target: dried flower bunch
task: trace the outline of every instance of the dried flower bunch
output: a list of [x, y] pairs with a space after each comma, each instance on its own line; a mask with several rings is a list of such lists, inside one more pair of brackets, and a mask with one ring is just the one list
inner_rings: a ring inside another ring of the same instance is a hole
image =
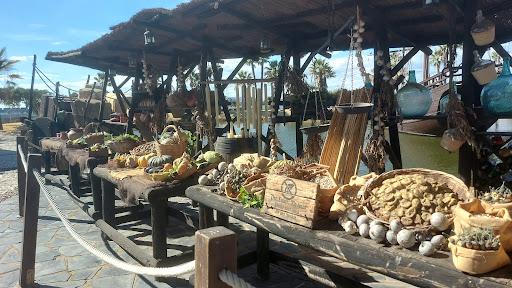
[[306, 143], [303, 150], [304, 154], [304, 158], [306, 162], [312, 163], [314, 162], [318, 162], [322, 152], [322, 148], [324, 144], [324, 141], [320, 134], [308, 134], [307, 138]]
[[287, 160], [279, 161], [273, 165], [270, 171], [271, 174], [283, 176], [296, 179], [309, 181], [313, 176], [314, 170], [308, 169], [306, 167], [309, 163], [302, 158], [300, 158], [296, 160]]

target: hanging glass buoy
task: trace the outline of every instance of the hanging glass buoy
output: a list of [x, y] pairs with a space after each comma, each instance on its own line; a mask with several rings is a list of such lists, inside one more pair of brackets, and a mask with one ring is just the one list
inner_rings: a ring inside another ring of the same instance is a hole
[[426, 87], [416, 82], [415, 70], [409, 70], [409, 76], [408, 83], [397, 92], [396, 95], [397, 102], [400, 110], [400, 115], [407, 117], [424, 116], [429, 110], [431, 106], [432, 102], [432, 98], [430, 90]]
[[512, 76], [510, 70], [510, 58], [506, 56], [503, 60], [503, 68], [500, 76], [495, 80], [486, 85], [483, 89], [481, 93], [481, 103], [484, 109], [487, 113], [499, 116], [508, 116], [512, 115]]

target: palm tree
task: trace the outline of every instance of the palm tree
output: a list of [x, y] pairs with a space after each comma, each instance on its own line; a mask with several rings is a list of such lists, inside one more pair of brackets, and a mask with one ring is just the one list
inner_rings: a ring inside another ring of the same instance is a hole
[[432, 64], [436, 67], [437, 71], [437, 73], [440, 73], [440, 69], [441, 65], [442, 64], [446, 65], [446, 57], [445, 50], [441, 48], [445, 45], [443, 45], [433, 52], [431, 56], [432, 58]]
[[315, 83], [316, 82], [317, 86], [321, 92], [327, 92], [327, 81], [325, 81], [329, 78], [335, 77], [336, 73], [333, 71], [333, 67], [324, 59], [318, 58], [320, 59], [315, 59], [312, 63], [310, 67], [310, 71], [314, 78]]
[[497, 64], [501, 64], [502, 62], [502, 57], [494, 50], [492, 50], [492, 52], [490, 54], [491, 59]]
[[275, 60], [267, 62], [270, 64], [266, 67], [265, 77], [268, 78], [277, 78], [279, 74], [279, 61]]
[[237, 74], [236, 78], [234, 79], [243, 80], [253, 79], [253, 77], [251, 73], [243, 70], [240, 70]]
[[[5, 93], [12, 93], [13, 88], [17, 85], [15, 83], [13, 80], [22, 78], [19, 74], [14, 74], [10, 72], [15, 64], [19, 62], [19, 60], [11, 60], [7, 59], [6, 54], [6, 49], [4, 46], [0, 51], [0, 78], [1, 80], [4, 76], [7, 77], [6, 84], [7, 88], [0, 88], [0, 101], [6, 97]], [[0, 130], [3, 130], [2, 122], [0, 117]]]
[[12, 85], [14, 84], [13, 80], [15, 79], [19, 79], [22, 77], [18, 74], [14, 74], [10, 72], [15, 64], [19, 62], [19, 60], [9, 60], [6, 56], [6, 49], [4, 46], [0, 51], [0, 78], [4, 78], [2, 77], [5, 76], [8, 78], [7, 83], [7, 85]]
[[252, 59], [248, 59], [245, 65], [250, 66], [252, 71], [252, 76], [251, 74], [252, 79], [256, 79], [255, 76], [256, 75], [255, 72], [255, 66], [257, 62]]

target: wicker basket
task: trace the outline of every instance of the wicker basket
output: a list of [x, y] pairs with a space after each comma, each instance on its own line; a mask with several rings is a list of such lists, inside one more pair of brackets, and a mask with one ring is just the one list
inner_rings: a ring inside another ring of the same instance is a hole
[[[468, 188], [463, 181], [452, 175], [444, 172], [418, 168], [413, 168], [409, 169], [401, 169], [389, 171], [371, 179], [361, 188], [360, 192], [362, 195], [362, 206], [367, 216], [374, 220], [378, 220], [385, 224], [389, 224], [389, 222], [376, 216], [368, 200], [371, 192], [375, 188], [381, 186], [383, 181], [399, 175], [418, 174], [435, 179], [437, 182], [444, 183], [455, 193], [456, 193], [461, 201], [468, 201], [470, 197], [470, 193]], [[419, 230], [425, 230], [430, 228], [430, 226], [425, 226], [415, 225], [413, 226], [406, 226], [407, 228], [411, 228]]]
[[[171, 155], [173, 158], [177, 158], [181, 157], [186, 150], [187, 144], [187, 140], [185, 137], [181, 137], [181, 133], [179, 143], [175, 144], [161, 144], [156, 141], [155, 149], [158, 156], [165, 155]], [[169, 125], [163, 130], [162, 135], [167, 132], [169, 128], [171, 128], [178, 132], [181, 132], [173, 125]]]
[[129, 138], [125, 138], [127, 139], [117, 140], [111, 140], [106, 142], [105, 144], [108, 148], [112, 154], [119, 153], [121, 154], [128, 153], [139, 144], [136, 140]]
[[132, 150], [129, 152], [133, 155], [139, 156], [143, 156], [152, 153], [156, 153], [155, 149], [155, 145], [156, 141], [152, 141], [152, 142], [145, 143], [140, 145], [136, 147]]
[[96, 130], [98, 126], [98, 124], [94, 123], [89, 123], [84, 129], [83, 133], [84, 137], [83, 135], [84, 140], [88, 147], [90, 147], [96, 144], [103, 144], [104, 142], [104, 134], [102, 133], [95, 133]]

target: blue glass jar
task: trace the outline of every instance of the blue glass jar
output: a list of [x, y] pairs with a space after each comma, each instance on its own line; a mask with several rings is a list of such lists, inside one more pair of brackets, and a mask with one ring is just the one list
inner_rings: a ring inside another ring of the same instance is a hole
[[[446, 109], [448, 105], [450, 95], [449, 94], [442, 97], [439, 103], [439, 111], [441, 115], [446, 115]], [[453, 81], [453, 84], [455, 91], [457, 94], [457, 97], [460, 101], [461, 99], [461, 95], [457, 93], [457, 89], [456, 85]]]
[[485, 85], [481, 93], [481, 103], [485, 111], [490, 114], [498, 116], [512, 116], [512, 75], [510, 71], [510, 58], [506, 56], [503, 60], [503, 68], [500, 76], [495, 80]]
[[410, 69], [408, 83], [403, 87], [396, 93], [396, 97], [399, 108], [399, 112], [402, 116], [407, 117], [424, 116], [429, 110], [431, 106], [432, 102], [432, 98], [430, 90], [424, 86], [416, 82], [415, 71]]

